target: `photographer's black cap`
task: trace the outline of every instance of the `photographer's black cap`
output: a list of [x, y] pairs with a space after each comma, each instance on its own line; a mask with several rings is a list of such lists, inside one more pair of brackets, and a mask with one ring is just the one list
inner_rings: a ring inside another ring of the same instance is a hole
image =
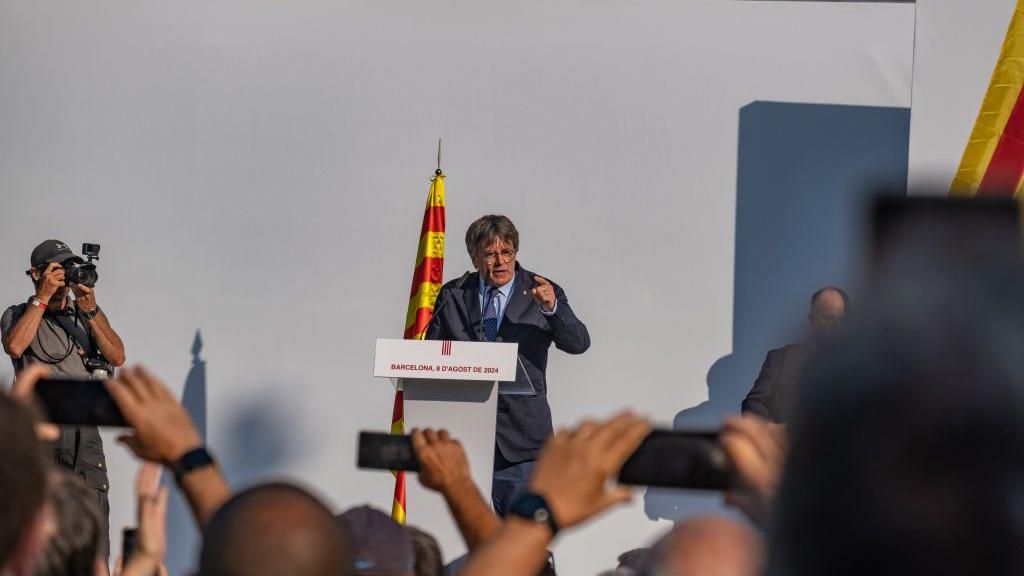
[[75, 257], [74, 253], [65, 243], [58, 240], [50, 239], [41, 243], [33, 249], [30, 260], [32, 269], [51, 263], [62, 263], [67, 260]]

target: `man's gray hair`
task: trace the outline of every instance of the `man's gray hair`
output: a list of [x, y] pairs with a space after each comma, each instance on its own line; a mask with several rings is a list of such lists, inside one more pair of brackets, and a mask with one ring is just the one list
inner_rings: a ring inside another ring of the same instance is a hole
[[485, 215], [472, 223], [467, 230], [465, 240], [467, 250], [472, 258], [477, 250], [482, 246], [496, 239], [511, 245], [516, 252], [519, 247], [519, 233], [510, 219], [502, 215]]

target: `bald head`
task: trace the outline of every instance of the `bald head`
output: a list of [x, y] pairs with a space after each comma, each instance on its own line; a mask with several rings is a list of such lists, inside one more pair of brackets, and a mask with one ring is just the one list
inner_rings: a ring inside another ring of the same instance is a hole
[[761, 537], [749, 527], [726, 518], [706, 517], [693, 519], [679, 524], [655, 547], [656, 573], [674, 576], [757, 576], [762, 573], [764, 552]]
[[205, 532], [199, 571], [200, 576], [266, 576], [286, 574], [293, 576], [337, 576], [350, 572], [351, 560], [348, 543], [332, 514], [320, 501], [306, 491], [288, 484], [268, 484], [255, 487], [240, 493], [227, 502], [213, 517]]
[[811, 299], [811, 305], [810, 312], [808, 317], [813, 337], [818, 338], [828, 337], [835, 334], [841, 326], [846, 315], [849, 302], [848, 296], [842, 289], [835, 287], [826, 287], [815, 292]]

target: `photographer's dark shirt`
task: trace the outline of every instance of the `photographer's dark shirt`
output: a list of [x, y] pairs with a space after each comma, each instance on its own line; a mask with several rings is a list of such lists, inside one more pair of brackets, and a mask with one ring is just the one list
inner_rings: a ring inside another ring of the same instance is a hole
[[[73, 301], [69, 298], [65, 310], [55, 313], [48, 310], [44, 313], [35, 337], [20, 359], [11, 359], [16, 371], [31, 363], [44, 363], [50, 366], [54, 373], [74, 378], [88, 378], [90, 374], [84, 363], [84, 359], [95, 354], [97, 347], [86, 319], [78, 313]], [[99, 493], [100, 506], [105, 520], [110, 510], [106, 495], [109, 489], [107, 470], [102, 441], [96, 426], [61, 426], [61, 438], [53, 444], [53, 454], [57, 464], [81, 476], [87, 485]], [[27, 303], [10, 306], [0, 318], [0, 333], [6, 335], [27, 309]]]

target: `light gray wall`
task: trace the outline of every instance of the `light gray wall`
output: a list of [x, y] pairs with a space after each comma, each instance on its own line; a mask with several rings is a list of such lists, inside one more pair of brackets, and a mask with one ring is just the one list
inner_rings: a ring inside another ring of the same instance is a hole
[[[210, 442], [237, 486], [272, 475], [301, 478], [339, 507], [365, 502], [390, 506], [391, 476], [354, 470], [355, 431], [388, 427], [392, 390], [369, 376], [374, 337], [401, 335], [416, 242], [437, 137], [444, 136], [450, 237], [446, 276], [455, 277], [470, 266], [459, 239], [472, 219], [485, 212], [506, 213], [520, 226], [523, 264], [560, 282], [593, 335], [594, 345], [584, 357], [552, 354], [550, 399], [558, 425], [630, 406], [669, 424], [681, 410], [706, 402], [708, 368], [732, 351], [737, 170], [741, 109], [756, 101], [908, 107], [910, 102], [914, 5], [679, 1], [440, 2], [112, 0], [85, 2], [6, 0], [0, 5], [0, 224], [5, 248], [0, 254], [0, 295], [11, 303], [28, 297], [30, 286], [22, 274], [32, 245], [46, 237], [103, 244], [99, 300], [126, 341], [129, 359], [149, 365], [177, 392], [190, 382], [190, 404], [206, 406]], [[634, 503], [564, 539], [555, 550], [562, 574], [588, 574], [613, 565], [616, 553], [647, 543], [666, 523], [652, 522], [640, 494]], [[132, 464], [122, 448], [110, 446], [115, 529], [130, 521]], [[803, 293], [778, 308], [783, 319], [753, 347], [780, 344], [803, 313]], [[684, 498], [680, 514], [718, 508], [714, 495]], [[188, 565], [187, 545], [178, 542], [175, 574]], [[201, 331], [203, 363], [192, 365], [196, 333]], [[411, 519], [428, 526], [447, 519], [418, 519], [410, 502]], [[183, 511], [176, 511], [174, 526], [188, 526]]]
[[910, 188], [930, 188], [937, 193], [947, 190], [955, 175], [984, 98], [1017, 2], [1013, 0], [919, 0], [916, 27], [913, 106], [909, 171]]

